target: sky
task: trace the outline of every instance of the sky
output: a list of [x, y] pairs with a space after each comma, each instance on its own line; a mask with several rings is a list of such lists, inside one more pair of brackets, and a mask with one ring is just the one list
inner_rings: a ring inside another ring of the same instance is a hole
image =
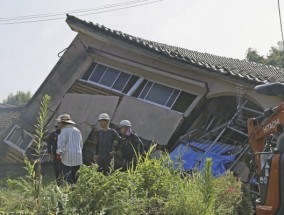
[[[262, 56], [267, 54], [271, 46], [276, 46], [281, 39], [281, 35], [277, 4], [277, 0], [162, 0], [155, 3], [106, 13], [94, 14], [86, 16], [74, 15], [85, 20], [101, 24], [113, 29], [147, 39], [193, 50], [233, 58], [244, 59], [248, 48], [256, 48]], [[91, 9], [113, 4], [129, 2], [132, 0], [22, 0], [0, 0], [0, 102], [10, 94], [19, 91], [29, 91], [35, 93], [59, 59], [57, 54], [68, 46], [76, 35], [65, 22], [65, 18], [51, 21], [22, 24], [7, 25], [2, 23], [8, 23], [2, 18], [24, 16], [38, 14], [55, 13], [81, 9]], [[284, 0], [280, 0], [282, 14], [284, 14]]]

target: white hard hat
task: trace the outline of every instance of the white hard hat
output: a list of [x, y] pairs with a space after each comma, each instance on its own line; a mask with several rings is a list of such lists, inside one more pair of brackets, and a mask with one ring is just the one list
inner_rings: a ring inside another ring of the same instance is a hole
[[128, 120], [123, 120], [120, 122], [120, 126], [122, 127], [126, 126], [124, 127], [131, 127], [131, 122]]
[[105, 113], [101, 113], [99, 116], [99, 120], [98, 118], [99, 122], [101, 120], [106, 120], [110, 121], [110, 119], [109, 115]]

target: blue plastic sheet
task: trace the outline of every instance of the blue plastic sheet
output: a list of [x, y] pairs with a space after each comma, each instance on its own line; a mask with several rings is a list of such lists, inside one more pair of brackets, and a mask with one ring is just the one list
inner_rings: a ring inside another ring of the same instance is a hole
[[194, 142], [189, 142], [180, 144], [174, 151], [170, 153], [170, 158], [174, 161], [175, 169], [181, 166], [184, 171], [190, 171], [197, 167], [200, 170], [202, 170], [205, 164], [206, 158], [212, 158], [212, 172], [214, 176], [219, 176], [223, 174], [227, 171], [226, 165], [234, 161], [236, 157], [236, 153], [235, 147], [225, 144], [218, 143], [213, 146], [208, 152], [202, 160], [201, 159], [205, 152], [210, 146], [210, 142], [205, 143], [201, 143], [193, 141]]

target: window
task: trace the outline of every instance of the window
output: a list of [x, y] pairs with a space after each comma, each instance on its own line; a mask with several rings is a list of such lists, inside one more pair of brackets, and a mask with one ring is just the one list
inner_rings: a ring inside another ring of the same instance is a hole
[[172, 108], [174, 110], [180, 112], [185, 112], [192, 102], [195, 100], [196, 96], [192, 94], [182, 91], [178, 97]]
[[177, 89], [139, 77], [101, 64], [93, 63], [84, 75], [82, 79], [89, 82], [124, 94], [129, 95], [136, 98], [150, 102], [181, 113], [185, 112], [197, 96], [187, 92]]
[[190, 105], [196, 97], [195, 95], [176, 89], [157, 83], [151, 82], [153, 81], [144, 80], [134, 93], [133, 96], [134, 97], [154, 103], [168, 108], [179, 112], [185, 112]]
[[115, 89], [119, 91], [122, 91], [123, 90], [131, 75], [125, 73], [121, 73], [120, 75], [115, 82], [113, 86], [113, 89]]
[[84, 74], [82, 78], [83, 80], [87, 80], [90, 76], [92, 73], [94, 69], [97, 64], [95, 63], [93, 63], [89, 68], [85, 74]]
[[153, 85], [153, 82], [148, 81], [145, 86], [139, 97], [139, 98], [144, 99], [150, 90]]
[[139, 77], [121, 71], [104, 65], [94, 63], [82, 78], [84, 80], [92, 82], [113, 90], [126, 94], [128, 93], [128, 92], [133, 86], [139, 78]]
[[20, 127], [16, 125], [12, 130], [7, 137], [6, 136], [5, 142], [13, 147], [15, 147], [23, 151], [27, 151], [25, 150], [32, 144], [33, 140], [33, 136], [29, 133]]
[[107, 68], [106, 66], [101, 65], [97, 65], [93, 70], [91, 74], [91, 76], [89, 80], [94, 82], [99, 83], [99, 82]]
[[180, 91], [175, 89], [172, 93], [166, 104], [167, 107], [172, 107], [174, 103], [175, 102], [177, 97], [179, 96], [180, 92]]
[[147, 83], [148, 81], [147, 80], [143, 80], [142, 83], [141, 83], [133, 94], [132, 96], [138, 98], [143, 89]]
[[116, 81], [120, 73], [119, 71], [114, 69], [108, 68], [107, 68], [103, 75], [98, 83], [109, 87], [112, 87]]
[[145, 98], [146, 100], [158, 103], [159, 104], [166, 106], [167, 101], [168, 101], [172, 94], [174, 90], [175, 89], [159, 84], [155, 83], [154, 85], [153, 83], [151, 90], [150, 90]]
[[122, 93], [127, 94], [130, 90], [135, 84], [138, 80], [139, 78], [139, 77], [132, 75], [128, 82], [124, 88], [122, 92]]

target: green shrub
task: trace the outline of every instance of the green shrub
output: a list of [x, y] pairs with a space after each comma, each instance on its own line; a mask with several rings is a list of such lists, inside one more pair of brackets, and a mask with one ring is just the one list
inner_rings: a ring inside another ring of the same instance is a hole
[[168, 200], [165, 205], [165, 208], [166, 214], [174, 215], [178, 214], [183, 215], [199, 215], [203, 214], [206, 209], [205, 204], [203, 204], [203, 197], [199, 187], [194, 181], [195, 176], [194, 175], [191, 179], [188, 177], [182, 180], [179, 180], [175, 182], [176, 186], [175, 187], [170, 193]]
[[73, 190], [68, 197], [68, 207], [75, 209], [78, 214], [98, 214], [102, 213], [107, 214], [131, 214], [131, 211], [137, 211], [143, 203], [137, 198], [133, 195], [135, 187], [133, 186], [132, 181], [128, 174], [124, 172], [116, 171], [112, 174], [108, 176], [106, 176], [99, 172], [97, 172], [97, 167], [93, 166], [89, 167], [83, 166], [80, 170], [80, 176], [76, 185]]
[[[57, 187], [55, 182], [45, 185], [43, 183], [39, 198], [37, 195], [33, 178], [29, 175], [24, 178], [9, 180], [5, 183], [1, 183], [0, 194], [0, 213], [17, 212], [21, 212], [24, 214], [57, 214], [60, 210], [62, 214], [104, 214], [119, 215], [127, 214], [134, 215], [139, 214], [164, 215], [209, 215], [220, 214], [228, 215], [243, 214], [248, 215], [252, 214], [252, 206], [249, 200], [249, 195], [243, 196], [244, 190], [241, 183], [230, 173], [218, 178], [213, 177], [211, 171], [212, 160], [207, 160], [204, 171], [190, 175], [188, 174], [183, 174], [178, 170], [173, 169], [171, 161], [166, 157], [158, 159], [149, 159], [149, 155], [142, 159], [139, 159], [136, 170], [133, 168], [126, 172], [113, 171], [108, 177], [97, 171], [97, 166], [82, 166], [79, 172], [79, 178], [76, 186], [70, 186], [66, 184], [62, 187]], [[38, 203], [37, 198], [41, 199], [41, 208], [35, 207]], [[28, 169], [33, 169], [28, 164]]]
[[242, 199], [240, 203], [237, 207], [238, 215], [252, 215], [254, 214], [254, 210], [252, 196], [250, 192], [248, 187], [246, 185], [242, 185]]
[[188, 175], [183, 178], [177, 178], [175, 181], [176, 186], [175, 189], [171, 190], [169, 198], [166, 204], [166, 208], [167, 214], [194, 215], [209, 215], [214, 214], [214, 205], [216, 192], [214, 186], [214, 179], [212, 175], [211, 166], [212, 161], [207, 159], [206, 165], [204, 171], [200, 173], [194, 174], [192, 176]]
[[232, 173], [228, 173], [223, 176], [216, 179], [214, 184], [217, 195], [216, 194], [215, 210], [216, 214], [224, 214], [231, 215], [238, 214], [237, 209], [242, 199], [242, 186], [241, 182], [236, 179], [233, 175]]
[[112, 172], [108, 177], [97, 171], [97, 166], [83, 167], [80, 170], [80, 176], [75, 188], [69, 196], [69, 207], [76, 208], [78, 213], [91, 213], [98, 214], [102, 213], [107, 214], [148, 214], [156, 212], [162, 208], [163, 203], [169, 194], [170, 190], [169, 186], [172, 185], [172, 175], [169, 168], [162, 167], [162, 160], [149, 160], [149, 154], [147, 154], [145, 158], [138, 163], [136, 169], [133, 168], [126, 172], [116, 171]]

